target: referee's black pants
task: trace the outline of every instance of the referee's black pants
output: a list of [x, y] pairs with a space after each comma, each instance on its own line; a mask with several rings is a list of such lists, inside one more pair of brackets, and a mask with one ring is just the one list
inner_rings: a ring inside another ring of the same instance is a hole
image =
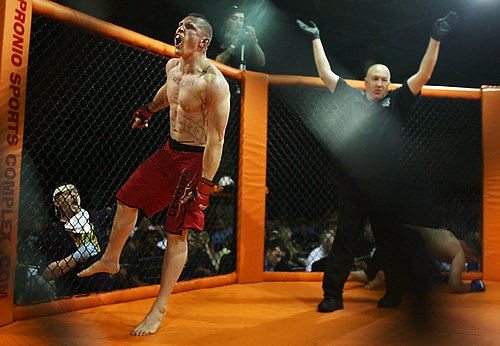
[[401, 191], [397, 182], [372, 180], [359, 183], [342, 176], [339, 187], [338, 227], [324, 275], [323, 283], [324, 297], [342, 301], [343, 286], [353, 266], [353, 262], [357, 252], [360, 235], [367, 219], [369, 219], [379, 255], [380, 264], [385, 273], [387, 293], [395, 295], [401, 295], [405, 289], [405, 285], [408, 281], [409, 265], [410, 260], [405, 252], [405, 246], [401, 236], [403, 211], [402, 204]]

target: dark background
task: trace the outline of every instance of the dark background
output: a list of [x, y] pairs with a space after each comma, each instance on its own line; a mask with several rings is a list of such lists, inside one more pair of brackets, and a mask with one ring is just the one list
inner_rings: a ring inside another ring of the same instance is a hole
[[393, 82], [401, 82], [416, 72], [427, 45], [430, 31], [434, 21], [451, 10], [457, 11], [461, 18], [457, 28], [443, 41], [439, 59], [432, 78], [428, 84], [435, 85], [475, 87], [500, 84], [500, 74], [498, 64], [498, 54], [500, 50], [500, 1], [492, 0], [314, 0], [307, 1], [265, 0], [243, 1], [213, 0], [147, 0], [112, 0], [104, 2], [96, 0], [57, 1], [57, 2], [102, 19], [171, 44], [175, 29], [179, 20], [190, 12], [202, 12], [216, 28], [222, 21], [223, 13], [234, 4], [246, 10], [248, 23], [255, 27], [261, 45], [266, 54], [268, 64], [260, 71], [272, 74], [287, 74], [317, 76], [309, 39], [300, 33], [294, 19], [313, 20], [320, 28], [322, 40], [334, 71], [347, 78], [363, 79], [367, 63], [382, 62], [391, 68]]

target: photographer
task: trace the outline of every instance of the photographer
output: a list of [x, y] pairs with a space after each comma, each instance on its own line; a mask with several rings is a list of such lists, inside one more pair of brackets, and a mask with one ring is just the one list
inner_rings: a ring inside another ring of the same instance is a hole
[[266, 62], [265, 54], [259, 44], [255, 30], [252, 26], [245, 25], [245, 14], [235, 6], [228, 13], [222, 26], [222, 31], [218, 36], [222, 42], [214, 46], [216, 52], [211, 56], [216, 56], [214, 60], [236, 68], [245, 69], [248, 63], [250, 66], [261, 67], [265, 66]]

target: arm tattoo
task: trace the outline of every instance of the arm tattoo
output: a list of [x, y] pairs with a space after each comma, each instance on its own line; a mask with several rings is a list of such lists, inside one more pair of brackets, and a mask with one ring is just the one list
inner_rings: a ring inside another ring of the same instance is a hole
[[166, 89], [165, 90], [161, 90], [161, 91], [157, 96], [150, 104], [150, 108], [155, 109], [160, 109], [164, 108], [167, 103], [168, 106], [168, 101]]
[[167, 101], [166, 98], [163, 98], [159, 100], [153, 100], [150, 104], [150, 109], [157, 109], [164, 108], [163, 106], [166, 102]]

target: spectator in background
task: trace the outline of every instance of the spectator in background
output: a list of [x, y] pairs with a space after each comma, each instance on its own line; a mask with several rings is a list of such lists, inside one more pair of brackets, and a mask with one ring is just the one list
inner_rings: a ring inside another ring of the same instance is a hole
[[163, 244], [166, 240], [161, 226], [154, 226], [148, 218], [142, 217], [135, 228], [124, 247], [121, 257], [122, 264], [118, 274], [126, 282], [124, 287], [134, 287], [155, 284], [159, 284], [161, 279], [161, 272], [163, 256], [163, 252], [166, 244]]
[[188, 236], [189, 256], [179, 279], [180, 280], [186, 280], [190, 279], [210, 276], [214, 274], [216, 270], [212, 262], [212, 254], [209, 245], [210, 240], [209, 236], [206, 232], [198, 233], [189, 232]]
[[235, 271], [236, 265], [236, 239], [235, 235], [230, 236], [232, 237], [227, 238], [222, 249], [216, 252], [213, 257], [214, 263], [216, 269], [218, 274], [222, 275], [223, 274], [227, 274]]
[[292, 241], [294, 245], [297, 249], [302, 252], [299, 256], [306, 258], [311, 250], [319, 244], [319, 240], [317, 235], [315, 229], [309, 225], [309, 221], [301, 217], [298, 221], [298, 226], [292, 227]]
[[223, 246], [228, 238], [233, 237], [233, 229], [231, 225], [227, 225], [226, 222], [227, 218], [225, 216], [227, 215], [215, 215], [215, 229], [213, 233], [210, 238], [214, 247], [215, 251], [219, 251]]
[[285, 256], [278, 265], [276, 269], [279, 271], [290, 271], [303, 270], [305, 266], [305, 260], [301, 257], [302, 253], [301, 248], [297, 248], [292, 239], [293, 232], [291, 228], [287, 226], [281, 226], [275, 231], [274, 238], [281, 241], [284, 247], [285, 252]]
[[55, 189], [52, 196], [52, 200], [58, 221], [43, 232], [40, 241], [40, 249], [48, 264], [41, 273], [46, 280], [55, 280], [56, 289], [58, 296], [68, 296], [85, 293], [111, 290], [111, 278], [109, 274], [101, 274], [92, 278], [81, 279], [76, 276], [78, 271], [98, 260], [108, 234], [114, 212], [108, 210], [94, 211], [87, 211], [81, 207], [81, 198], [74, 184], [62, 184]]
[[242, 69], [246, 69], [247, 65], [252, 68], [265, 66], [266, 62], [265, 54], [259, 44], [254, 27], [245, 24], [245, 13], [234, 5], [227, 14], [222, 25], [221, 32], [217, 35], [221, 41], [220, 44], [213, 44], [214, 52], [210, 54], [217, 61], [236, 68]]
[[[309, 272], [312, 271], [313, 264], [321, 260], [326, 259], [330, 251], [335, 235], [336, 230], [334, 229], [324, 231], [321, 235], [320, 238], [321, 245], [317, 247], [311, 251], [306, 261], [306, 268], [305, 270]], [[324, 271], [326, 263], [323, 264], [322, 268], [315, 268], [315, 271]]]
[[[218, 204], [218, 208], [210, 210], [207, 214], [207, 218], [209, 221], [210, 228], [207, 227], [207, 233], [210, 237], [207, 237], [206, 252], [209, 256], [211, 260], [216, 272], [220, 274], [224, 273], [232, 267], [234, 271], [234, 265], [230, 265], [230, 262], [235, 261], [234, 250], [234, 241], [235, 235], [231, 224], [233, 221], [233, 206], [223, 202]], [[225, 264], [230, 267], [221, 270], [220, 266], [222, 258], [225, 258]]]
[[285, 257], [286, 253], [283, 245], [280, 241], [276, 240], [271, 240], [266, 244], [266, 248], [264, 258], [264, 271], [276, 271], [276, 266], [279, 264], [283, 257]]
[[148, 284], [141, 280], [141, 270], [137, 262], [137, 254], [139, 254], [145, 240], [146, 233], [137, 227], [130, 236], [125, 245], [121, 257], [121, 264], [119, 272], [117, 274], [121, 280], [119, 289], [120, 288], [140, 287]]
[[46, 264], [44, 257], [40, 252], [40, 240], [42, 235], [51, 223], [48, 211], [53, 209], [51, 208], [43, 210], [40, 208], [35, 213], [31, 212], [30, 218], [25, 217], [23, 221], [20, 217], [18, 240], [18, 255], [16, 261], [15, 288], [15, 301], [16, 305], [21, 305], [42, 300], [52, 299], [56, 297], [56, 293], [50, 282], [45, 279], [42, 275], [38, 274], [40, 264]]

